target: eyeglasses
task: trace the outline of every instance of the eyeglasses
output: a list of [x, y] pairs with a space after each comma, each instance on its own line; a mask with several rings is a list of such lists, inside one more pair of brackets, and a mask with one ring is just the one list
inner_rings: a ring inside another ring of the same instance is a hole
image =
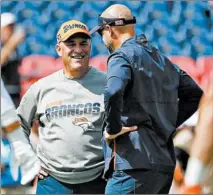
[[95, 34], [93, 33], [98, 32], [101, 37], [103, 33], [102, 33], [105, 28], [107, 25], [112, 26], [124, 26], [130, 24], [134, 24], [136, 23], [136, 19], [133, 15], [133, 19], [117, 18], [107, 18], [101, 17], [99, 14], [98, 21], [98, 25], [93, 28], [90, 32], [90, 35]]
[[115, 21], [111, 21], [107, 23], [102, 25], [100, 29], [97, 31], [101, 37], [103, 35], [102, 31], [103, 33], [103, 31], [106, 27], [106, 26], [111, 24]]

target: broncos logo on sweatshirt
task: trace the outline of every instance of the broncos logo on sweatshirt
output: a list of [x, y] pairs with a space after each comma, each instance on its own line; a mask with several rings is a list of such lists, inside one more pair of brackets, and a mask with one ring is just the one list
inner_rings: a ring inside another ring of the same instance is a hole
[[74, 125], [79, 126], [85, 131], [83, 132], [90, 131], [96, 131], [96, 129], [92, 122], [88, 121], [89, 120], [85, 117], [81, 117], [79, 118], [74, 118], [74, 120], [72, 122]]

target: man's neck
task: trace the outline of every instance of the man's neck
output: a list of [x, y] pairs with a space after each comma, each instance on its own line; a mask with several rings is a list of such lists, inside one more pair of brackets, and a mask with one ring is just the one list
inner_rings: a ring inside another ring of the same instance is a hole
[[74, 79], [83, 77], [85, 75], [90, 71], [91, 67], [87, 67], [89, 68], [86, 68], [80, 71], [75, 71], [71, 70], [73, 71], [67, 70], [68, 69], [64, 68], [64, 72], [63, 70], [65, 76], [70, 79]]
[[122, 34], [120, 35], [118, 40], [117, 41], [114, 46], [115, 50], [121, 47], [122, 44], [127, 40], [135, 36], [135, 34], [131, 33], [133, 34], [127, 33], [129, 34]]

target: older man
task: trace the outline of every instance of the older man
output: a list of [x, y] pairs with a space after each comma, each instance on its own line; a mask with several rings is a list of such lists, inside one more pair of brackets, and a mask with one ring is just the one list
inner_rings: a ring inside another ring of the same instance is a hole
[[89, 66], [89, 62], [91, 46], [90, 35], [86, 25], [78, 21], [71, 20], [62, 24], [57, 33], [57, 41], [56, 50], [58, 54], [63, 60], [64, 68], [40, 80], [31, 86], [22, 99], [17, 111], [22, 123], [25, 135], [29, 138], [30, 130], [34, 120], [39, 120], [39, 133], [38, 156], [41, 162], [42, 169], [37, 186], [37, 194], [104, 194], [105, 182], [101, 177], [103, 171], [104, 161], [101, 143], [101, 134], [102, 115], [104, 110], [103, 101], [103, 93], [106, 82], [106, 78], [105, 74], [92, 67]]

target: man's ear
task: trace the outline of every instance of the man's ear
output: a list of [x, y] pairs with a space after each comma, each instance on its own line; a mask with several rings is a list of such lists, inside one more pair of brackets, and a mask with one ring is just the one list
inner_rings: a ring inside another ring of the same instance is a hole
[[60, 44], [61, 43], [57, 43], [55, 48], [57, 53], [61, 58], [62, 55], [62, 50]]
[[113, 34], [113, 33], [112, 29], [110, 25], [106, 25], [107, 29], [109, 32], [110, 36], [114, 35]]
[[115, 32], [113, 28], [114, 27], [112, 27], [108, 25], [108, 30], [111, 37], [111, 38], [116, 39], [117, 37]]

